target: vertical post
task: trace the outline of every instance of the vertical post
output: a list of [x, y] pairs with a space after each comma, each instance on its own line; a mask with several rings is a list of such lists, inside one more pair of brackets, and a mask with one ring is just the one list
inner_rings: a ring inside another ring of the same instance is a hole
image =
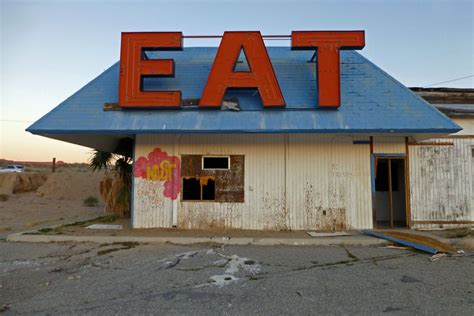
[[390, 219], [390, 227], [392, 228], [394, 227], [393, 216], [393, 201], [392, 182], [392, 175], [391, 160], [389, 157], [388, 162], [388, 168], [389, 178], [388, 176], [389, 182], [389, 195]]
[[56, 163], [56, 158], [54, 157], [52, 161], [52, 172], [54, 173], [56, 169], [56, 165], [55, 167]]
[[409, 140], [407, 136], [405, 139], [405, 150], [406, 154], [404, 167], [405, 179], [405, 191], [406, 213], [406, 224], [407, 228], [411, 228], [411, 209], [410, 182], [409, 171], [410, 173], [409, 164]]
[[376, 213], [376, 206], [375, 208], [376, 197], [375, 184], [376, 170], [377, 166], [376, 161], [377, 157], [374, 156], [374, 150], [373, 137], [371, 136], [370, 135], [369, 140], [370, 155], [371, 165], [371, 188], [372, 216], [372, 228], [376, 228], [377, 224]]

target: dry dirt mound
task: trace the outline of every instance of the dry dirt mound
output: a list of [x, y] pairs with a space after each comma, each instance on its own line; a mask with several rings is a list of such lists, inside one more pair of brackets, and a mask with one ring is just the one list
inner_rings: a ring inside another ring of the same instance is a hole
[[6, 173], [0, 174], [0, 194], [9, 194], [27, 192], [34, 191], [36, 190], [45, 183], [49, 175], [45, 173], [27, 172], [23, 173]]
[[100, 200], [99, 184], [104, 175], [104, 172], [81, 172], [65, 171], [67, 172], [54, 173], [50, 174], [46, 182], [37, 190], [37, 194], [44, 197], [52, 199], [77, 200], [83, 200], [88, 197], [93, 196]]

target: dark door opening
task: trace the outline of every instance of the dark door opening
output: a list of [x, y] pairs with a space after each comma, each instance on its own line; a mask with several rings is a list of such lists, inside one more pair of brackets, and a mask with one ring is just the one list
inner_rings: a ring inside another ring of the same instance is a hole
[[376, 157], [375, 162], [375, 223], [377, 228], [407, 227], [406, 215], [405, 176], [405, 158]]

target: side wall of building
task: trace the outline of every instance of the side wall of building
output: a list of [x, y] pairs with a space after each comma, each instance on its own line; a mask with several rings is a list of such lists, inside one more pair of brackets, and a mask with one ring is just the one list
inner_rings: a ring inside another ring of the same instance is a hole
[[473, 156], [474, 142], [474, 130], [471, 129], [470, 134], [468, 129], [451, 137], [445, 138], [431, 139], [409, 147], [410, 159], [410, 180], [412, 223], [412, 228], [445, 228], [463, 226], [472, 226], [474, 222], [474, 160]]
[[[353, 137], [304, 135], [137, 135], [135, 152], [134, 203], [133, 227], [139, 228], [156, 227], [201, 228], [228, 228], [265, 230], [310, 229], [322, 229], [326, 230], [371, 228], [372, 220], [370, 147], [368, 143], [353, 143]], [[231, 203], [207, 201], [182, 201], [180, 164], [182, 155], [243, 155], [245, 163], [244, 170], [244, 203]], [[153, 174], [146, 174], [146, 164], [153, 165], [153, 161], [162, 165], [166, 170], [156, 169], [155, 180], [151, 179]]]

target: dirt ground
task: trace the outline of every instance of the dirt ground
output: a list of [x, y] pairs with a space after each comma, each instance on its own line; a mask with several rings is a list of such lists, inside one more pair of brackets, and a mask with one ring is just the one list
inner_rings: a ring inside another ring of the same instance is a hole
[[[85, 220], [104, 215], [104, 208], [100, 198], [99, 189], [99, 183], [104, 173], [94, 173], [86, 171], [66, 171], [55, 173], [40, 172], [48, 178], [39, 185], [31, 185], [39, 181], [29, 181], [37, 178], [39, 173], [27, 172], [16, 175], [2, 175], [1, 183], [2, 195], [0, 201], [0, 239], [12, 233], [33, 230]], [[84, 198], [93, 197], [98, 201], [97, 206], [84, 206]]]
[[103, 206], [89, 207], [84, 206], [82, 200], [57, 200], [38, 196], [35, 192], [30, 192], [10, 195], [8, 200], [0, 202], [0, 237], [4, 238], [6, 235], [17, 232], [32, 230], [36, 230], [41, 228], [94, 218], [99, 216], [104, 215]]

